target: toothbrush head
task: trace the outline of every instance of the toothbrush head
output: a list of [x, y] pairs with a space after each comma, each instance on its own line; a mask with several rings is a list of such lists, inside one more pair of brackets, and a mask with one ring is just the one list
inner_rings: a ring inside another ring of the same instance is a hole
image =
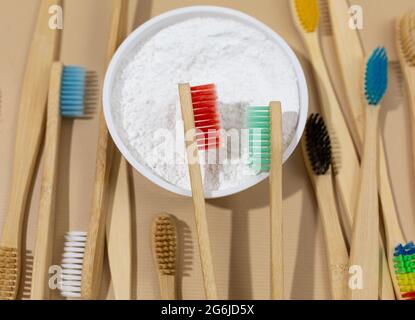
[[413, 242], [409, 242], [408, 244], [404, 245], [400, 244], [395, 248], [394, 259], [395, 274], [400, 288], [403, 299], [408, 300], [415, 300], [415, 246]]
[[294, 5], [297, 17], [300, 24], [306, 33], [311, 33], [317, 31], [319, 23], [320, 15], [319, 9], [318, 0], [290, 0], [294, 1]]
[[20, 256], [16, 248], [0, 247], [0, 300], [13, 300], [17, 298], [19, 277], [19, 262]]
[[415, 66], [415, 10], [407, 13], [398, 21], [398, 32], [397, 36], [399, 41], [399, 45], [405, 59], [410, 66]]
[[61, 113], [62, 117], [74, 118], [77, 117], [83, 117], [85, 113], [86, 72], [86, 71], [83, 67], [73, 66], [64, 66], [62, 73], [61, 88], [60, 101]]
[[153, 240], [153, 253], [156, 264], [160, 274], [165, 275], [176, 275], [177, 259], [177, 253], [178, 241], [176, 224], [172, 216], [165, 214], [161, 214], [154, 220], [153, 225], [153, 230], [152, 234]]
[[332, 153], [331, 142], [329, 134], [327, 128], [323, 119], [319, 114], [311, 114], [307, 122], [305, 130], [304, 145], [309, 164], [311, 168], [315, 175], [325, 175], [330, 168], [332, 161]]
[[68, 232], [65, 237], [66, 240], [61, 264], [62, 270], [62, 276], [59, 284], [59, 288], [62, 296], [68, 298], [81, 298], [81, 290], [82, 270], [87, 234], [86, 232]]
[[271, 131], [270, 108], [269, 106], [249, 106], [247, 112], [247, 125], [249, 133], [249, 156], [251, 169], [257, 172], [269, 172], [271, 163]]
[[191, 94], [195, 127], [197, 131], [196, 138], [199, 150], [205, 150], [219, 148], [220, 144], [220, 116], [218, 110], [216, 87], [214, 84], [204, 85], [191, 87]]
[[365, 80], [365, 93], [366, 99], [369, 105], [373, 106], [377, 106], [385, 95], [388, 85], [388, 58], [386, 50], [382, 47], [377, 47], [374, 51], [370, 57], [366, 65]]

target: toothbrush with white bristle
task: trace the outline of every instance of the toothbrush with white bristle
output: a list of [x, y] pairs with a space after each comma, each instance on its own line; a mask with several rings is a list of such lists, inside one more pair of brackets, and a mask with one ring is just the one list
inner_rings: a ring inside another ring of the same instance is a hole
[[81, 298], [81, 291], [82, 269], [87, 233], [79, 231], [67, 233], [65, 237], [66, 240], [62, 257], [61, 268], [62, 266], [62, 274], [59, 285], [59, 289], [63, 297], [70, 298]]

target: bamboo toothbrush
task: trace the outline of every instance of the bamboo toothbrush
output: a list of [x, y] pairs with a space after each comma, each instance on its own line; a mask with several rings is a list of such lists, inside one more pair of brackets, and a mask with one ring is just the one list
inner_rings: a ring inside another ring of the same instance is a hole
[[342, 202], [342, 206], [349, 216], [353, 216], [357, 194], [358, 179], [360, 172], [360, 168], [359, 159], [340, 107], [330, 80], [319, 42], [318, 32], [319, 18], [319, 9], [317, 0], [291, 0], [290, 2], [294, 21], [308, 51], [315, 75], [320, 101], [321, 110], [333, 143], [341, 150], [341, 160], [334, 152], [333, 156], [336, 186]]
[[206, 298], [210, 300], [218, 300], [214, 273], [207, 221], [203, 187], [199, 159], [198, 149], [205, 150], [219, 147], [219, 139], [218, 135], [219, 125], [219, 117], [217, 110], [216, 94], [214, 85], [209, 85], [194, 87], [191, 88], [189, 84], [179, 84], [179, 92], [181, 108], [184, 124], [185, 136], [192, 135], [190, 139], [186, 139], [186, 147], [193, 202], [198, 240], [204, 283]]
[[158, 273], [161, 296], [162, 300], [177, 300], [176, 276], [177, 272], [178, 242], [176, 224], [172, 216], [165, 214], [161, 214], [154, 220], [152, 230], [152, 240], [153, 254]]
[[114, 168], [120, 168], [113, 171], [115, 181], [110, 183], [115, 185], [114, 198], [108, 213], [106, 231], [107, 246], [108, 258], [114, 291], [115, 299], [120, 300], [132, 300], [132, 254], [133, 250], [132, 239], [132, 214], [130, 193], [128, 177], [128, 165], [125, 159], [120, 156], [120, 164], [114, 163]]
[[61, 117], [70, 117], [68, 118], [80, 117], [84, 115], [84, 105], [86, 73], [84, 68], [80, 67], [66, 66], [56, 61], [52, 66], [50, 77], [50, 86], [48, 100], [47, 118], [46, 137], [44, 157], [44, 168], [41, 187], [41, 197], [39, 210], [32, 279], [31, 298], [35, 300], [41, 300], [48, 299], [50, 293], [48, 284], [49, 276], [49, 268], [52, 262], [54, 223], [55, 218], [54, 211], [57, 172], [58, 154], [58, 149], [61, 124]]
[[[100, 112], [97, 160], [91, 215], [88, 229], [82, 273], [82, 285], [81, 290], [83, 298], [89, 300], [98, 298], [101, 284], [104, 255], [105, 243], [106, 216], [111, 193], [109, 182], [111, 173], [112, 162], [117, 162], [116, 158], [120, 156], [116, 151], [114, 145], [108, 132], [103, 112]], [[107, 58], [108, 64], [111, 59], [118, 46], [125, 37], [126, 31], [128, 4], [128, 0], [112, 0], [112, 12], [113, 12]]]
[[[330, 16], [335, 45], [347, 101], [345, 105], [347, 109], [347, 115], [346, 119], [353, 135], [354, 141], [359, 154], [362, 153], [364, 134], [364, 112], [366, 107], [361, 98], [362, 83], [361, 66], [364, 59], [364, 52], [359, 37], [358, 31], [350, 28], [349, 25], [350, 15], [348, 14], [349, 8], [349, 3], [345, 0], [339, 0], [335, 1], [327, 1], [328, 7], [328, 12]], [[379, 141], [379, 177], [378, 190], [382, 207], [380, 211], [393, 217], [397, 217], [397, 210], [395, 206], [387, 163], [382, 138]], [[395, 299], [395, 293], [398, 297], [400, 293], [397, 287], [392, 284], [392, 277], [393, 271], [388, 264], [384, 247], [382, 241], [379, 242], [382, 248], [381, 255], [381, 263], [382, 281], [380, 289], [380, 299], [387, 300]], [[353, 217], [348, 215], [348, 219], [352, 221]]]
[[401, 66], [405, 80], [409, 104], [410, 120], [411, 125], [412, 147], [413, 174], [415, 175], [415, 10], [405, 14], [397, 21], [396, 28], [397, 49]]
[[271, 250], [271, 298], [274, 300], [282, 300], [284, 296], [284, 270], [283, 247], [283, 232], [282, 227], [283, 223], [282, 210], [282, 114], [280, 102], [271, 102], [269, 107], [248, 107], [249, 148], [251, 168], [258, 172], [270, 172], [270, 218]]
[[379, 117], [380, 102], [386, 92], [388, 80], [388, 58], [384, 48], [377, 48], [370, 57], [366, 65], [365, 80], [365, 97], [367, 102], [366, 117], [365, 143], [363, 152], [361, 181], [353, 228], [350, 257], [350, 266], [358, 266], [362, 269], [363, 284], [362, 289], [351, 289], [350, 296], [352, 300], [376, 300], [378, 297], [379, 283], [379, 242], [378, 238], [379, 222], [379, 215], [377, 185], [378, 149], [379, 129], [378, 125]]
[[19, 288], [22, 264], [22, 230], [30, 184], [33, 178], [35, 164], [38, 157], [40, 143], [44, 128], [44, 120], [49, 82], [50, 69], [53, 61], [58, 57], [60, 30], [51, 30], [46, 22], [49, 20], [48, 8], [53, 5], [62, 5], [62, 0], [43, 0], [40, 4], [37, 20], [25, 72], [18, 117], [11, 187], [11, 195], [7, 215], [4, 223], [2, 235], [0, 241], [0, 299], [16, 299]]
[[323, 119], [319, 114], [312, 114], [307, 122], [305, 132], [305, 137], [303, 138], [302, 147], [306, 166], [315, 191], [324, 232], [326, 247], [329, 276], [332, 298], [336, 300], [346, 300], [347, 286], [348, 264], [349, 257], [345, 241], [343, 237], [340, 220], [336, 204], [336, 197], [333, 188], [332, 174], [331, 170], [332, 152], [330, 137]]
[[415, 246], [413, 242], [411, 242], [405, 245], [401, 243], [395, 249], [393, 257], [396, 278], [401, 292], [399, 299], [408, 300], [415, 300]]

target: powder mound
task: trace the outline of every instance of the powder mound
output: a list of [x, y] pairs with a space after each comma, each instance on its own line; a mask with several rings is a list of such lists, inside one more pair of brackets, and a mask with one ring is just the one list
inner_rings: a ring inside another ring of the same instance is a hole
[[[238, 22], [228, 19], [203, 17], [190, 19], [170, 26], [160, 31], [136, 47], [124, 61], [118, 73], [112, 95], [112, 112], [120, 135], [137, 160], [148, 167], [156, 174], [165, 180], [179, 187], [190, 190], [190, 186], [183, 139], [183, 127], [180, 110], [177, 83], [189, 83], [193, 86], [209, 83], [216, 83], [222, 128], [228, 132], [238, 133], [245, 125], [245, 111], [248, 105], [266, 105], [273, 100], [281, 101], [283, 108], [283, 141], [286, 148], [290, 143], [298, 123], [299, 99], [299, 89], [294, 69], [282, 48], [259, 31]], [[220, 164], [208, 164], [201, 166], [205, 191], [222, 190], [237, 186], [246, 179], [252, 179], [252, 175], [241, 151], [234, 145], [243, 145], [241, 136], [240, 141], [232, 144], [232, 149], [219, 150], [220, 155], [225, 157]], [[216, 158], [201, 152], [201, 158]], [[230, 141], [236, 142], [229, 137], [225, 145], [230, 145]]]

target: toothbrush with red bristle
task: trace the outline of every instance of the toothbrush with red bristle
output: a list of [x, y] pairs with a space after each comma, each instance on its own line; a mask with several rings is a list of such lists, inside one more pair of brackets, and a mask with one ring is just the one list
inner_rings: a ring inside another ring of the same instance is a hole
[[[192, 87], [188, 84], [179, 84], [179, 92], [181, 108], [184, 124], [186, 148], [194, 209], [196, 226], [204, 283], [205, 293], [208, 300], [218, 300], [211, 252], [204, 194], [199, 158], [198, 150], [205, 150], [219, 148], [220, 144], [219, 130], [220, 128], [220, 119], [217, 107], [217, 98], [215, 85], [213, 84]], [[186, 136], [193, 132], [190, 137]]]
[[217, 98], [215, 84], [209, 84], [207, 85], [195, 86], [190, 88], [191, 92], [195, 129], [198, 130], [196, 135], [198, 147], [199, 150], [204, 150], [218, 148], [220, 143], [219, 139], [220, 125], [220, 121], [219, 123], [220, 116], [217, 110]]

